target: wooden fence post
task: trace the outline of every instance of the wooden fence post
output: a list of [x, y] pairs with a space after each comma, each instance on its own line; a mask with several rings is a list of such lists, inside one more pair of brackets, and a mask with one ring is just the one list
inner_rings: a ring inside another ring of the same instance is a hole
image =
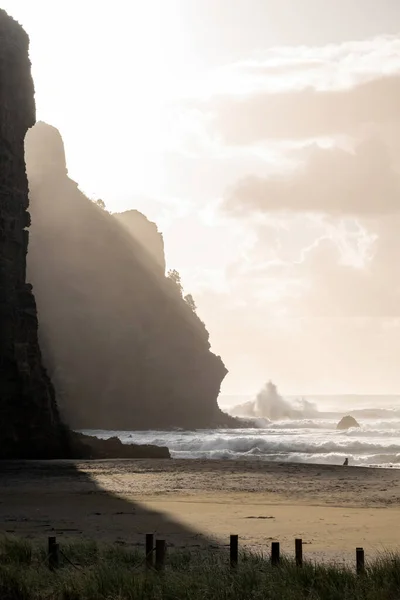
[[238, 564], [238, 535], [230, 535], [230, 565], [232, 569], [236, 568]]
[[56, 541], [56, 536], [52, 536], [48, 538], [48, 559], [49, 569], [52, 570], [58, 568], [59, 564], [59, 546]]
[[279, 542], [272, 542], [271, 545], [271, 564], [274, 566], [278, 566], [280, 562], [280, 546]]
[[303, 565], [303, 552], [302, 539], [295, 539], [295, 556], [296, 566], [298, 567], [302, 567]]
[[154, 548], [154, 536], [151, 532], [150, 534], [146, 534], [145, 553], [146, 567], [148, 568], [152, 568], [154, 562], [153, 558]]
[[356, 566], [357, 574], [359, 575], [363, 573], [364, 573], [365, 568], [365, 564], [364, 549], [362, 548], [356, 548]]
[[161, 571], [164, 569], [165, 564], [166, 544], [165, 540], [156, 540], [156, 549], [155, 566], [156, 570]]

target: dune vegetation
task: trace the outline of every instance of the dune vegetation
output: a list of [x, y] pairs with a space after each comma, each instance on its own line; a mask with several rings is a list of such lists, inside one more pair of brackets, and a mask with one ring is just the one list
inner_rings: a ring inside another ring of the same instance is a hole
[[239, 563], [235, 569], [230, 568], [228, 552], [221, 550], [212, 549], [193, 552], [168, 549], [164, 570], [146, 569], [144, 548], [129, 549], [121, 545], [103, 546], [91, 541], [64, 542], [59, 551], [59, 563], [57, 568], [49, 569], [48, 548], [23, 539], [4, 537], [0, 541], [0, 597], [4, 600], [54, 600], [149, 599], [215, 599], [228, 600], [257, 599], [360, 600], [386, 600], [398, 598], [400, 594], [400, 555], [382, 555], [366, 566], [362, 574], [357, 576], [354, 565], [317, 564], [305, 562], [302, 568], [297, 567], [293, 559], [283, 558], [278, 566], [272, 566], [268, 556], [246, 553], [239, 554]]

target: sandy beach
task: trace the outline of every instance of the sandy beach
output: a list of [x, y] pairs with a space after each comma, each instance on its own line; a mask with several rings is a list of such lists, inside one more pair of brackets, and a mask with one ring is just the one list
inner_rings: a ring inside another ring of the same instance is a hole
[[292, 554], [295, 537], [301, 537], [305, 544], [305, 554], [311, 558], [340, 560], [352, 559], [356, 546], [363, 546], [368, 557], [383, 550], [394, 550], [400, 548], [397, 525], [400, 515], [400, 471], [393, 469], [379, 469], [257, 462], [166, 460], [107, 460], [82, 462], [61, 461], [24, 463], [14, 462], [0, 464], [0, 532], [44, 539], [52, 534], [63, 537], [83, 537], [123, 544], [142, 544], [145, 532], [154, 532], [167, 540], [170, 546], [196, 547], [206, 545], [228, 544], [230, 533], [238, 533], [242, 547], [259, 551], [268, 550], [271, 540], [280, 540], [283, 552]]

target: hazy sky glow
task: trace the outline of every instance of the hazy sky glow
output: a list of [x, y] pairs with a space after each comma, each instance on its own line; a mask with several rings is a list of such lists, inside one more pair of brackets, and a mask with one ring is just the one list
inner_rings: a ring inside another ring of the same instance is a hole
[[400, 1], [394, 0], [116, 0], [112, 5], [98, 0], [4, 0], [1, 6], [22, 23], [30, 35], [38, 117], [59, 128], [64, 139], [70, 175], [90, 197], [103, 198], [111, 212], [135, 207], [157, 222], [165, 237], [168, 265], [180, 271], [186, 290], [193, 294], [209, 330], [214, 351], [221, 354], [230, 371], [222, 392], [235, 394], [255, 392], [271, 377], [284, 393], [400, 393], [400, 141]]

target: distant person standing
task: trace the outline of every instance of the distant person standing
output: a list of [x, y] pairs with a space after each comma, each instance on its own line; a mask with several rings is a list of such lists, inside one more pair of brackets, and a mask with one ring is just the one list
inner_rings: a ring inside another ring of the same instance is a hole
[[348, 464], [348, 458], [346, 458], [343, 464], [343, 466], [348, 466], [349, 462]]

